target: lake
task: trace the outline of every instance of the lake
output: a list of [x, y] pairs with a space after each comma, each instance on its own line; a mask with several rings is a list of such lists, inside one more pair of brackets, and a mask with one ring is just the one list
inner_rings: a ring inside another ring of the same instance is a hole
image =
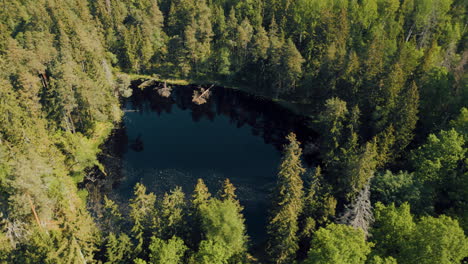
[[[237, 189], [237, 194], [244, 211], [248, 233], [253, 244], [262, 244], [266, 238], [267, 214], [270, 200], [269, 195], [276, 182], [276, 176], [286, 135], [290, 132], [295, 132], [301, 142], [309, 144], [315, 142], [316, 134], [308, 127], [309, 119], [295, 114], [274, 102], [236, 90], [217, 87], [211, 88], [211, 95], [206, 104], [197, 105], [192, 102], [193, 86], [175, 86], [169, 98], [163, 98], [151, 87], [143, 90], [135, 88], [132, 96], [124, 101], [123, 134], [126, 140], [119, 140], [122, 161], [120, 182], [114, 185], [114, 192], [123, 199], [131, 198], [135, 183], [140, 182], [157, 195], [162, 195], [177, 186], [181, 186], [187, 197], [191, 194], [198, 178], [202, 178], [213, 195], [217, 193], [224, 179], [229, 178]], [[315, 159], [312, 154], [305, 156], [305, 164], [312, 165]]]

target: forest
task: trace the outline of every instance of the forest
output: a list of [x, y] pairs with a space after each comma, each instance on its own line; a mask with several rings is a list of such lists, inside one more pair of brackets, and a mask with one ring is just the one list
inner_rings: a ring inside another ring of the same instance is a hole
[[[468, 259], [468, 32], [467, 1], [460, 0], [52, 0], [0, 0], [0, 263], [190, 263], [221, 264], [254, 263], [433, 264], [466, 263]], [[236, 188], [228, 178], [217, 190], [209, 190], [201, 178], [189, 195], [177, 187], [162, 196], [149, 192], [143, 184], [136, 185], [126, 208], [105, 196], [102, 202], [103, 211], [97, 215], [89, 209], [88, 191], [82, 187], [93, 170], [106, 177], [108, 170], [99, 158], [104, 144], [122, 120], [121, 99], [131, 95], [131, 82], [138, 78], [149, 78], [170, 83], [182, 80], [192, 84], [213, 84], [243, 90], [281, 103], [302, 105], [298, 111], [313, 119], [308, 125], [319, 134], [320, 165], [308, 174], [302, 160], [304, 147], [293, 132], [287, 136], [271, 196], [268, 220], [268, 242], [261, 248], [251, 249], [242, 207], [236, 195]]]

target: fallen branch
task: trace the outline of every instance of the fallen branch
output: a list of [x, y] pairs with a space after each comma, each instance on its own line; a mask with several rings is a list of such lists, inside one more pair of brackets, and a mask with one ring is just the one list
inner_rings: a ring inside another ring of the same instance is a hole
[[152, 79], [148, 79], [150, 80], [147, 80], [142, 83], [138, 86], [138, 88], [143, 89], [149, 86], [152, 86], [156, 84], [156, 80]]
[[29, 194], [26, 194], [28, 198], [33, 214], [38, 225], [41, 230], [42, 228], [42, 227], [40, 223], [40, 220], [37, 213], [35, 209], [35, 207]]
[[198, 105], [200, 105], [206, 103], [208, 99], [211, 94], [210, 89], [215, 85], [211, 85], [208, 89], [201, 88], [200, 91], [194, 90], [192, 101], [193, 102]]

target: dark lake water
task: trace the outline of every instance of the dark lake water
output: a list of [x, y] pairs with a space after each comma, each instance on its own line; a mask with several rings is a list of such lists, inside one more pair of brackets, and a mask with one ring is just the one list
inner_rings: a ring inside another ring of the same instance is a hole
[[[140, 181], [147, 186], [148, 190], [160, 195], [180, 185], [187, 195], [191, 194], [198, 178], [203, 178], [213, 196], [217, 193], [224, 179], [229, 178], [237, 188], [237, 194], [244, 211], [248, 233], [253, 244], [261, 244], [266, 238], [266, 226], [270, 192], [276, 181], [276, 175], [281, 156], [281, 149], [285, 143], [285, 136], [291, 131], [295, 132], [302, 143], [314, 142], [314, 132], [307, 127], [308, 119], [294, 114], [274, 103], [239, 91], [217, 87], [213, 88], [211, 96], [206, 104], [198, 105], [191, 102], [194, 87], [188, 86], [175, 87], [170, 98], [160, 97], [151, 87], [144, 90], [135, 89], [133, 96], [124, 102], [125, 112], [123, 130], [126, 140], [121, 140], [122, 178], [113, 190], [123, 199], [130, 199], [135, 184]], [[306, 155], [304, 160], [309, 164], [314, 162], [314, 155]]]

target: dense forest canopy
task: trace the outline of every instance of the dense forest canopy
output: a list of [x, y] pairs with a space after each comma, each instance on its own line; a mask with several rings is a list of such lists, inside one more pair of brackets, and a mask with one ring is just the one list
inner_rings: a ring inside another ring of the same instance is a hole
[[[467, 2], [462, 0], [100, 0], [9, 0], [0, 2], [0, 263], [294, 263], [459, 263], [468, 257], [468, 152], [468, 77], [466, 69], [468, 58]], [[320, 166], [307, 175], [301, 161], [302, 147], [293, 133], [288, 136], [274, 189], [268, 231], [270, 238], [260, 253], [250, 251], [241, 206], [237, 199], [234, 186], [227, 179], [216, 195], [212, 195], [200, 179], [192, 195], [185, 195], [179, 187], [162, 197], [157, 197], [138, 183], [128, 208], [121, 208], [112, 199], [103, 199], [103, 212], [94, 216], [86, 209], [87, 191], [78, 187], [92, 170], [99, 170], [105, 178], [106, 168], [98, 159], [99, 149], [123, 116], [118, 97], [131, 95], [130, 80], [137, 74], [151, 75], [158, 80], [183, 79], [195, 83], [213, 83], [245, 89], [272, 99], [302, 104], [315, 110], [310, 126], [320, 133]]]

